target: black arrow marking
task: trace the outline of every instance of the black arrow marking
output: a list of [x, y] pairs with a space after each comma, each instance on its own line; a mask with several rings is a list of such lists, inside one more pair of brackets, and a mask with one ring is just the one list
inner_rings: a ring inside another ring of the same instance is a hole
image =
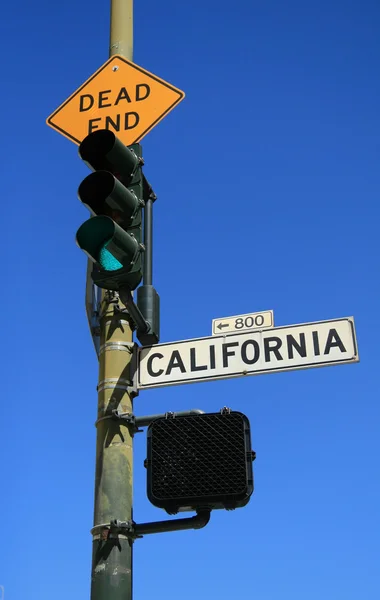
[[230, 326], [227, 324], [223, 324], [221, 323], [216, 327], [221, 330], [221, 329]]

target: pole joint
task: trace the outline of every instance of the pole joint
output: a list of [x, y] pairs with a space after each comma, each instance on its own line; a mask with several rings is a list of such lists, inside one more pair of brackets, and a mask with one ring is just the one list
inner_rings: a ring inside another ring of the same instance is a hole
[[143, 430], [139, 428], [137, 423], [136, 421], [136, 417], [134, 414], [130, 413], [120, 413], [117, 409], [113, 409], [115, 410], [112, 410], [112, 418], [115, 420], [119, 420], [123, 422], [128, 427], [132, 434], [136, 433], [143, 432]]
[[94, 426], [97, 426], [99, 422], [109, 419], [121, 421], [128, 428], [130, 433], [132, 436], [136, 433], [143, 432], [143, 430], [139, 428], [136, 417], [131, 413], [120, 413], [117, 409], [113, 409], [111, 414], [105, 415], [97, 419]]
[[100, 524], [93, 527], [91, 531], [92, 535], [104, 541], [121, 536], [127, 538], [132, 542], [136, 539], [142, 538], [144, 535], [174, 531], [196, 529], [200, 529], [206, 526], [210, 519], [211, 509], [206, 507], [203, 509], [198, 509], [196, 515], [192, 517], [137, 524], [133, 520], [125, 521], [120, 521], [116, 519], [111, 520], [109, 524]]

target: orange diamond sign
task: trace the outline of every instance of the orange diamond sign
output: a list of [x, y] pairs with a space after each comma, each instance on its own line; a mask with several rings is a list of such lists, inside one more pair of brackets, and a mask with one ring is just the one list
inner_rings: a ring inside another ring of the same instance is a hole
[[125, 145], [130, 145], [139, 141], [184, 98], [185, 94], [180, 90], [130, 61], [118, 55], [114, 55], [80, 87], [60, 106], [47, 118], [47, 124], [60, 133], [78, 145], [90, 133], [99, 129], [111, 129]]

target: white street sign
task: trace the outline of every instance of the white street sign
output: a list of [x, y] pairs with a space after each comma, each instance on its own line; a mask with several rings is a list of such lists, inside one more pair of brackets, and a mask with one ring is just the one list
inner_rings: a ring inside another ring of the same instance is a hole
[[142, 389], [251, 375], [355, 362], [359, 362], [353, 317], [333, 320], [279, 327], [268, 330], [237, 334], [226, 337], [222, 335], [160, 344], [149, 347], [143, 347], [138, 350], [137, 367], [137, 388]]
[[274, 319], [273, 310], [259, 312], [233, 316], [223, 318], [213, 319], [212, 324], [212, 335], [228, 335], [242, 332], [248, 330], [274, 328]]

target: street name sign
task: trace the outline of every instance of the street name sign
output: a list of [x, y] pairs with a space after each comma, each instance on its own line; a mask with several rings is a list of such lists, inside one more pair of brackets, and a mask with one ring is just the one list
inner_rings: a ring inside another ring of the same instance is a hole
[[247, 330], [273, 328], [274, 326], [274, 319], [273, 310], [252, 313], [223, 318], [213, 319], [212, 324], [212, 335], [228, 335], [241, 332]]
[[268, 330], [247, 332], [227, 336], [215, 336], [167, 343], [138, 348], [136, 377], [138, 390], [163, 386], [176, 385], [266, 373], [342, 364], [359, 361], [353, 317], [333, 320], [279, 327]]
[[115, 54], [107, 61], [60, 106], [49, 116], [46, 122], [51, 127], [78, 145], [89, 134], [99, 129], [111, 129], [125, 145], [130, 145], [139, 141], [183, 99], [185, 95], [182, 91], [123, 57]]

